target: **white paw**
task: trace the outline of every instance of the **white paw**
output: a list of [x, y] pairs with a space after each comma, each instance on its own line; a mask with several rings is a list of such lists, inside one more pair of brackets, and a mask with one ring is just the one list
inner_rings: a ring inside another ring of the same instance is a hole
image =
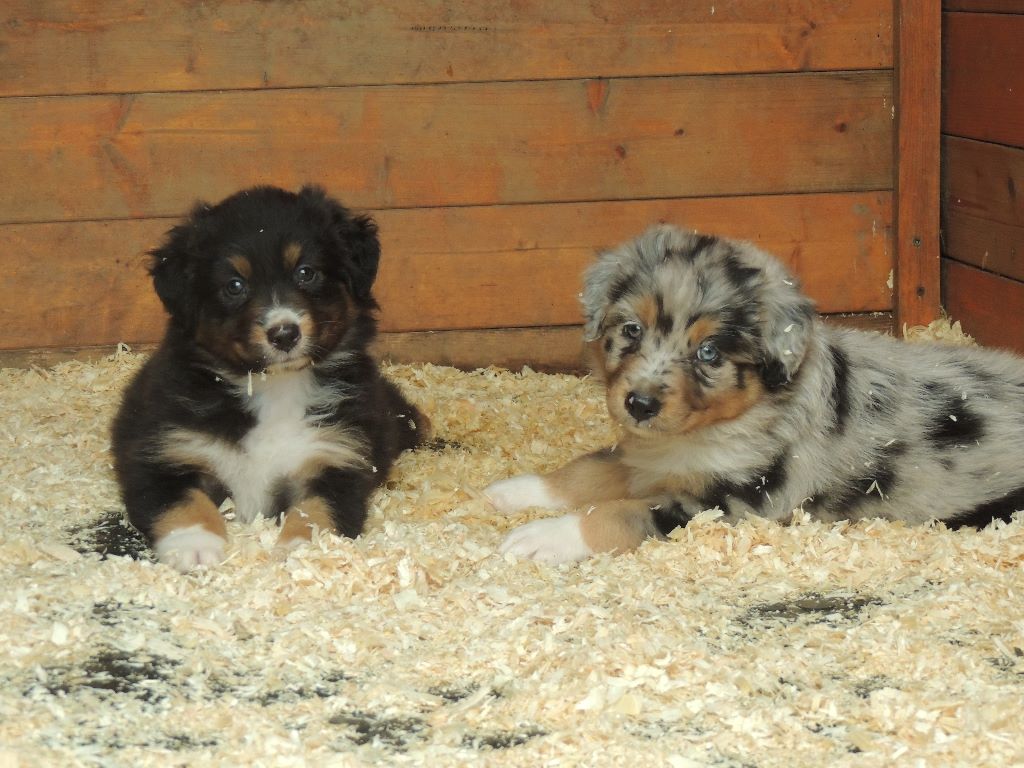
[[159, 561], [184, 573], [200, 566], [210, 566], [219, 564], [224, 558], [225, 540], [220, 536], [211, 532], [199, 524], [185, 528], [174, 530], [153, 545]]
[[581, 518], [576, 515], [566, 515], [561, 517], [542, 519], [528, 523], [513, 530], [505, 539], [499, 549], [502, 554], [510, 553], [520, 558], [530, 559], [549, 564], [557, 564], [582, 560], [594, 554], [593, 550], [584, 541], [581, 528]]
[[483, 490], [484, 494], [499, 511], [506, 513], [516, 512], [531, 507], [541, 507], [549, 509], [560, 509], [564, 507], [564, 503], [550, 492], [547, 482], [537, 474], [525, 474], [492, 483]]

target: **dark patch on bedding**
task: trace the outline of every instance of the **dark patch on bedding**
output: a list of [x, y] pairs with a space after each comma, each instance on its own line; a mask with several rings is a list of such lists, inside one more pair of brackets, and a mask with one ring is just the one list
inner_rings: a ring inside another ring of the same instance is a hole
[[347, 732], [344, 740], [359, 746], [373, 744], [386, 747], [397, 752], [403, 752], [415, 743], [421, 742], [426, 738], [429, 727], [428, 723], [420, 717], [411, 716], [405, 717], [394, 717], [380, 716], [362, 711], [354, 711], [337, 713], [328, 719], [329, 724], [343, 727]]
[[150, 683], [165, 683], [169, 681], [178, 662], [162, 656], [142, 652], [134, 654], [119, 650], [107, 648], [99, 650], [79, 664], [46, 668], [47, 680], [43, 687], [53, 696], [72, 696], [83, 689], [121, 695], [127, 695], [149, 704], [155, 704], [165, 699], [164, 694], [154, 690]]
[[864, 699], [868, 699], [873, 692], [887, 688], [899, 689], [899, 686], [892, 680], [882, 675], [875, 675], [856, 682], [852, 687], [853, 693], [860, 698]]
[[127, 557], [133, 559], [152, 559], [152, 552], [142, 534], [127, 521], [123, 512], [116, 510], [105, 512], [101, 517], [83, 524], [66, 528], [65, 532], [69, 538], [69, 545], [81, 554], [100, 554], [103, 560], [109, 557]]
[[461, 746], [478, 750], [502, 750], [520, 746], [535, 738], [547, 735], [547, 731], [534, 727], [527, 727], [517, 730], [501, 730], [478, 734], [467, 734], [462, 738]]
[[457, 441], [449, 440], [440, 437], [436, 437], [418, 446], [415, 450], [425, 449], [439, 453], [448, 450], [464, 450], [466, 447]]
[[741, 624], [748, 625], [773, 620], [787, 622], [805, 621], [809, 623], [825, 623], [834, 624], [837, 620], [852, 621], [860, 618], [862, 611], [868, 607], [885, 603], [881, 598], [874, 596], [825, 595], [817, 593], [806, 593], [790, 600], [773, 603], [764, 603], [751, 606], [738, 620]]

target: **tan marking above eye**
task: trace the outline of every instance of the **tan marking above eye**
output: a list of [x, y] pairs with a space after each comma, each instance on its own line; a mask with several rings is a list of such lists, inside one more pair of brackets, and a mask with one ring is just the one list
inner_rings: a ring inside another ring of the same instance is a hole
[[646, 328], [653, 328], [657, 320], [657, 305], [655, 300], [650, 294], [646, 294], [638, 298], [634, 306], [638, 321]]
[[699, 344], [719, 330], [720, 324], [718, 320], [714, 318], [706, 316], [702, 316], [695, 321], [686, 331], [687, 343], [688, 348], [695, 350]]
[[234, 254], [228, 258], [228, 262], [232, 265], [238, 275], [248, 280], [252, 275], [252, 266], [249, 260], [245, 255], [239, 254]]
[[283, 250], [282, 254], [282, 258], [285, 265], [289, 270], [294, 270], [298, 264], [302, 254], [301, 245], [293, 242], [286, 245]]

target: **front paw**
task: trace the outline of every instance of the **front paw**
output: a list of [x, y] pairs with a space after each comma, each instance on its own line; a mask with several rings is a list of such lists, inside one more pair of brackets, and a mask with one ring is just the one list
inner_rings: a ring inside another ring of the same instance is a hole
[[549, 509], [560, 509], [565, 505], [551, 492], [545, 479], [537, 474], [525, 474], [492, 483], [483, 490], [483, 494], [487, 497], [498, 511], [505, 513], [517, 512], [530, 507], [541, 507]]
[[224, 559], [225, 539], [200, 525], [195, 525], [185, 528], [174, 530], [154, 543], [154, 550], [160, 562], [170, 566], [183, 573], [190, 571], [201, 566], [212, 566], [221, 563]]
[[557, 564], [581, 560], [591, 556], [595, 553], [584, 541], [581, 525], [581, 518], [576, 515], [567, 515], [559, 517], [537, 520], [514, 529], [506, 538], [499, 549], [502, 554], [512, 554], [519, 558], [530, 559], [549, 564]]

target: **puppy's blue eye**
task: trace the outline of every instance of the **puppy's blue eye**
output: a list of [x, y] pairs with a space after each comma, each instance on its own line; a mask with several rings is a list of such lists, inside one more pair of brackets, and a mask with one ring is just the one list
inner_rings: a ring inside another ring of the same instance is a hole
[[246, 289], [246, 283], [241, 279], [236, 277], [227, 282], [223, 289], [226, 295], [232, 298], [236, 298], [242, 296]]
[[317, 278], [318, 274], [316, 269], [307, 265], [301, 265], [294, 271], [294, 279], [299, 285], [312, 283]]
[[626, 322], [621, 329], [622, 335], [627, 338], [633, 340], [637, 340], [641, 338], [643, 334], [643, 328], [639, 322]]
[[710, 341], [703, 341], [698, 347], [696, 353], [697, 360], [704, 363], [712, 363], [717, 361], [720, 357], [720, 352], [714, 343]]

